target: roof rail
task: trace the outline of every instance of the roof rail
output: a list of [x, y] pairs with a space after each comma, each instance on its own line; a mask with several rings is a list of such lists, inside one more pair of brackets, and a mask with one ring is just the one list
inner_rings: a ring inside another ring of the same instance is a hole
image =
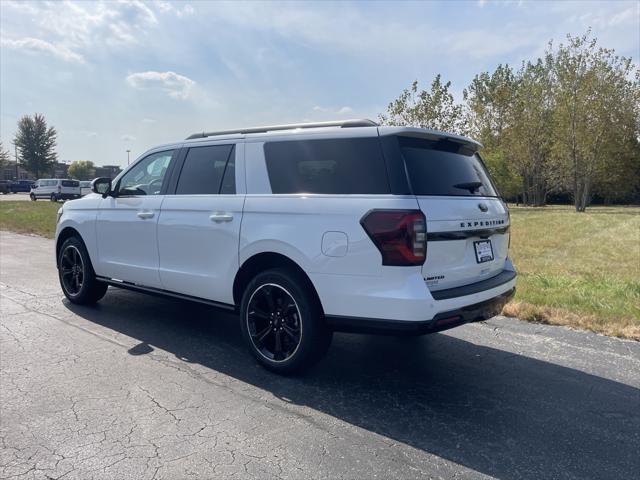
[[236, 134], [240, 134], [263, 133], [271, 131], [299, 129], [329, 127], [339, 127], [343, 128], [356, 127], [367, 127], [378, 126], [377, 122], [367, 119], [351, 119], [349, 120], [335, 121], [304, 123], [279, 125], [256, 127], [210, 132], [195, 133], [189, 136], [186, 140], [209, 137], [214, 136]]

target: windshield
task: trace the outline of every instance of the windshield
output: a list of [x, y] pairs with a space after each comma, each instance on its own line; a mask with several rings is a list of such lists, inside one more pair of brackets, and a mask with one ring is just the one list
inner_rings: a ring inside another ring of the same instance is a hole
[[491, 182], [484, 166], [478, 155], [459, 143], [446, 139], [435, 141], [409, 137], [399, 137], [400, 148], [404, 159], [411, 186], [415, 195], [477, 196], [498, 196]]

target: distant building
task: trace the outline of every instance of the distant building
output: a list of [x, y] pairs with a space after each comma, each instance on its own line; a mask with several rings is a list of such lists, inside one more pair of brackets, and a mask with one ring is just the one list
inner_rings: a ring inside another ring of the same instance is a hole
[[68, 169], [69, 165], [66, 163], [60, 162], [56, 162], [53, 167], [52, 172], [53, 179], [54, 178], [67, 178], [68, 176]]
[[31, 179], [31, 174], [25, 170], [20, 166], [16, 166], [16, 162], [10, 162], [2, 169], [1, 176], [3, 180], [16, 180]]
[[[20, 180], [27, 179], [36, 180], [33, 175], [14, 162], [9, 162], [5, 167], [0, 170], [0, 178], [4, 180]], [[68, 171], [69, 163], [57, 162], [53, 167], [51, 171], [40, 175], [41, 178], [68, 178]], [[96, 167], [95, 177], [108, 177], [113, 179], [121, 172], [121, 168], [119, 166], [111, 165], [106, 165], [101, 167]]]
[[101, 167], [96, 167], [95, 172], [95, 177], [107, 177], [113, 179], [122, 171], [120, 167], [115, 165], [106, 165]]

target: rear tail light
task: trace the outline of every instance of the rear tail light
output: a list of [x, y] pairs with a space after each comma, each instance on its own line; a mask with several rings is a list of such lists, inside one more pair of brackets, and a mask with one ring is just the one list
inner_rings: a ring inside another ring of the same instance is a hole
[[419, 210], [372, 210], [363, 217], [360, 223], [382, 255], [382, 264], [390, 266], [412, 266], [421, 265], [425, 262], [427, 245], [426, 238], [426, 222], [424, 214]]

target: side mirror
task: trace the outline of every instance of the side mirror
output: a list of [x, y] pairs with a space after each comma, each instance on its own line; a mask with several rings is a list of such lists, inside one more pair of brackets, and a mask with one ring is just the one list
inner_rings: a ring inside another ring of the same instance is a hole
[[95, 179], [91, 183], [91, 192], [97, 193], [101, 195], [105, 198], [111, 193], [111, 179], [107, 177], [100, 177]]

